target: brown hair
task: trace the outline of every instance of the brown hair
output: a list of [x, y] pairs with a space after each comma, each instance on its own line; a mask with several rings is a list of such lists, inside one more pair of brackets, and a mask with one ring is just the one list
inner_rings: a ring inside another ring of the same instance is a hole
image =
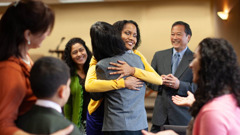
[[0, 22], [0, 61], [8, 59], [11, 56], [21, 57], [20, 51], [19, 50], [19, 46], [24, 43], [26, 43], [26, 41], [24, 37], [24, 31], [28, 29], [29, 30], [34, 34], [40, 34], [46, 32], [50, 27], [51, 31], [54, 25], [55, 16], [53, 11], [45, 4], [42, 2], [38, 0], [19, 0], [21, 1], [14, 2], [8, 7], [6, 11], [3, 15]]

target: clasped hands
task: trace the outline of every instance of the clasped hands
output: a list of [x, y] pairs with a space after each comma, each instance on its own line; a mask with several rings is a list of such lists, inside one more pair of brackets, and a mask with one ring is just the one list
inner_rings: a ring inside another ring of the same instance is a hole
[[[182, 97], [177, 95], [173, 96], [172, 95], [172, 100], [176, 105], [181, 106], [185, 106], [190, 107], [195, 101], [194, 95], [189, 91], [187, 91], [187, 95], [189, 96], [185, 97]], [[179, 78], [177, 78], [171, 74], [167, 74], [169, 75], [161, 75], [161, 76], [163, 80], [163, 85], [168, 86], [166, 87], [170, 87], [174, 89], [179, 89], [179, 87], [180, 81], [177, 79]]]
[[125, 87], [129, 88], [127, 89], [137, 90], [141, 90], [139, 89], [143, 86], [143, 82], [139, 79], [133, 76], [135, 72], [135, 68], [128, 65], [126, 62], [118, 60], [117, 63], [110, 62], [109, 64], [115, 67], [108, 67], [109, 70], [116, 70], [115, 72], [111, 72], [110, 75], [120, 74], [120, 76], [115, 80], [118, 80], [124, 77], [125, 76], [130, 76], [128, 77], [124, 80], [125, 84]]
[[176, 89], [180, 88], [179, 87], [180, 81], [177, 79], [179, 78], [177, 78], [173, 75], [171, 74], [167, 74], [169, 75], [161, 75], [161, 76], [163, 80], [163, 85], [164, 85], [171, 88]]

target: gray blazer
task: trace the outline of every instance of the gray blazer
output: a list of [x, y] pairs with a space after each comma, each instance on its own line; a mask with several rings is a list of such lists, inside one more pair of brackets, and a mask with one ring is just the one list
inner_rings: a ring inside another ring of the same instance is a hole
[[[149, 85], [149, 87], [153, 89], [158, 91], [158, 94], [155, 103], [153, 115], [152, 122], [155, 125], [162, 126], [167, 119], [168, 117], [168, 121], [170, 125], [187, 125], [191, 118], [191, 116], [189, 112], [188, 111], [189, 107], [181, 107], [174, 104], [171, 99], [172, 95], [188, 96], [187, 95], [187, 91], [190, 91], [194, 93], [196, 89], [196, 85], [192, 82], [193, 76], [192, 71], [189, 67], [190, 62], [193, 60], [193, 54], [191, 50], [187, 49], [174, 75], [174, 76], [178, 78], [180, 82], [179, 88], [178, 90], [163, 86]], [[171, 62], [172, 58], [173, 48], [165, 50], [156, 52], [154, 56], [151, 64], [152, 66], [159, 75], [165, 74], [166, 75], [171, 73]]]
[[[104, 102], [104, 112], [103, 131], [135, 131], [144, 129], [148, 127], [146, 112], [144, 104], [144, 99], [146, 86], [142, 86], [139, 91], [133, 90], [128, 89], [126, 88], [115, 90], [110, 91], [105, 93]], [[109, 66], [109, 62], [115, 62], [116, 64], [117, 60], [119, 60], [127, 62], [130, 66], [135, 67], [142, 69], [144, 69], [144, 66], [142, 62], [140, 57], [134, 54], [130, 53], [126, 53], [122, 55], [104, 59], [98, 62], [96, 67], [97, 77], [99, 79], [103, 79], [107, 80], [118, 79], [116, 78], [120, 75], [110, 75], [108, 74], [112, 71], [107, 69], [110, 65]]]

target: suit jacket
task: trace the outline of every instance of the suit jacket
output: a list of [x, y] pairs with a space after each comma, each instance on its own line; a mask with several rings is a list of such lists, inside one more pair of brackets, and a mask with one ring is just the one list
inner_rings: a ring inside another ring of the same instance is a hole
[[[19, 117], [16, 123], [19, 128], [29, 133], [36, 134], [49, 134], [57, 131], [61, 129], [65, 128], [71, 124], [73, 124], [73, 123], [66, 119], [62, 114], [51, 108], [42, 107], [37, 105], [34, 105], [30, 111]], [[71, 134], [72, 135], [83, 135], [75, 125], [74, 124], [74, 129]]]
[[[104, 103], [104, 112], [103, 131], [135, 131], [144, 129], [148, 127], [147, 120], [146, 111], [144, 106], [144, 102], [145, 90], [146, 88], [144, 84], [143, 88], [142, 86], [139, 91], [135, 90], [131, 90], [126, 88], [105, 92]], [[125, 53], [125, 54], [109, 58], [104, 59], [99, 61], [96, 66], [97, 77], [98, 79], [111, 80], [118, 79], [116, 78], [120, 75], [109, 75], [109, 73], [113, 71], [107, 69], [110, 65], [109, 66], [109, 62], [117, 62], [117, 60], [121, 60], [127, 62], [130, 66], [135, 67], [142, 69], [144, 69], [144, 66], [142, 62], [140, 57], [134, 54], [130, 53]]]
[[[194, 93], [196, 89], [196, 85], [192, 82], [193, 76], [192, 71], [189, 67], [190, 62], [193, 60], [193, 54], [191, 50], [187, 49], [184, 54], [181, 61], [178, 66], [174, 76], [178, 78], [180, 82], [179, 89], [174, 89], [167, 87], [163, 85], [162, 86], [150, 85], [150, 88], [157, 90], [158, 90], [158, 94], [155, 103], [152, 121], [153, 124], [156, 125], [160, 126], [164, 124], [167, 119], [170, 125], [187, 125], [191, 118], [190, 114], [188, 111], [189, 107], [181, 107], [174, 104], [171, 99], [173, 95], [187, 96], [187, 91], [190, 91]], [[156, 52], [154, 56], [151, 64], [152, 66], [159, 75], [167, 74], [171, 74], [171, 65], [173, 50], [173, 48], [165, 50]]]

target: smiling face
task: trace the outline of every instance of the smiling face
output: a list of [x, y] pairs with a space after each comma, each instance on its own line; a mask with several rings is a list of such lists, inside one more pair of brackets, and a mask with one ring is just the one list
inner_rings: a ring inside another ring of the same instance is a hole
[[137, 39], [137, 30], [134, 24], [130, 23], [126, 23], [124, 27], [121, 34], [122, 40], [124, 41], [125, 45], [128, 50], [132, 50], [135, 45], [136, 45]]
[[185, 26], [183, 25], [177, 25], [173, 26], [173, 27], [171, 31], [171, 40], [172, 46], [177, 50], [175, 51], [180, 52], [185, 49], [191, 37], [190, 35], [186, 35], [185, 30]]
[[199, 47], [196, 48], [198, 49], [196, 49], [194, 54], [194, 58], [190, 64], [189, 66], [192, 70], [193, 74], [193, 82], [196, 83], [197, 83], [197, 82], [199, 78], [198, 74], [200, 69], [200, 59], [201, 57], [199, 51]]
[[71, 51], [71, 57], [74, 62], [78, 65], [84, 65], [84, 64], [86, 61], [88, 56], [86, 50], [82, 44], [78, 43], [77, 43], [73, 45], [72, 44]]

